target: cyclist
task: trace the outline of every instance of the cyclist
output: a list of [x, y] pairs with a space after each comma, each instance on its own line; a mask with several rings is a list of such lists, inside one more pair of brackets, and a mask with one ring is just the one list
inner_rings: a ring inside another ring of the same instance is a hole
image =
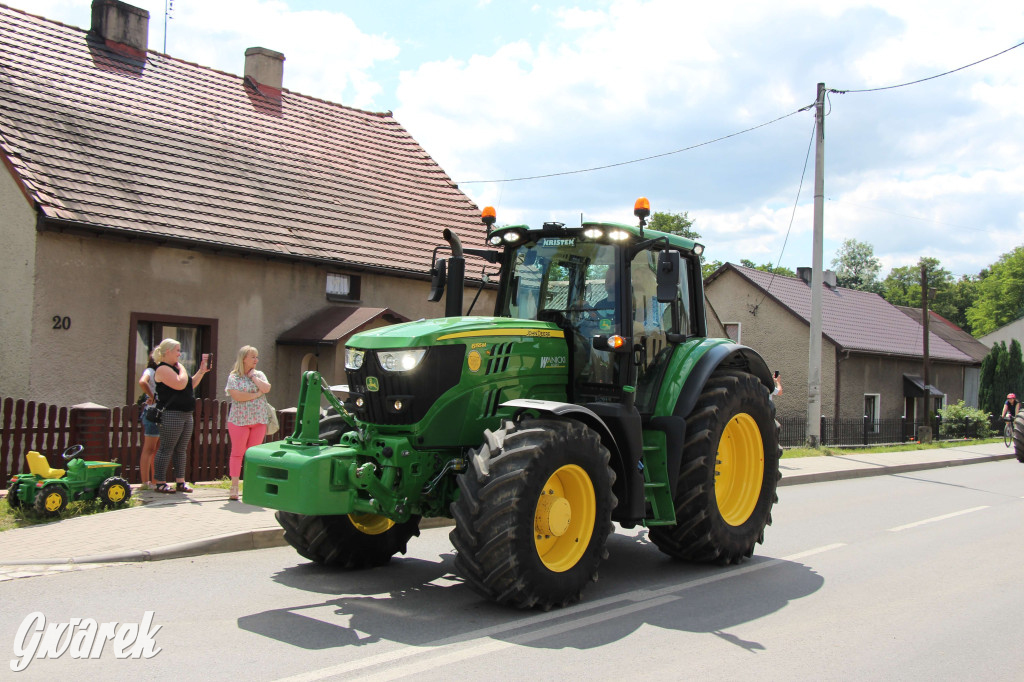
[[1007, 421], [1012, 421], [1019, 411], [1020, 409], [1020, 403], [1016, 398], [1015, 393], [1009, 393], [1003, 407], [1002, 414], [1002, 418]]

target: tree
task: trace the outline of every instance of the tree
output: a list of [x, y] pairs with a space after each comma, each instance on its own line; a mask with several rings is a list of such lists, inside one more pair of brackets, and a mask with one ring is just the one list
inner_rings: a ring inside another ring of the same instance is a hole
[[702, 271], [702, 278], [705, 280], [719, 268], [723, 265], [723, 262], [718, 260], [706, 261], [702, 259], [702, 263], [701, 267]]
[[987, 334], [1021, 317], [1024, 313], [1024, 246], [1020, 246], [1008, 253], [1004, 254], [986, 271], [982, 271], [977, 282], [977, 297], [966, 311], [966, 317], [970, 324], [972, 333], [976, 336]]
[[684, 237], [695, 241], [700, 239], [701, 235], [693, 229], [693, 221], [688, 216], [688, 212], [677, 213], [657, 212], [653, 212], [647, 226], [651, 229]]
[[1003, 404], [1008, 393], [1024, 394], [1024, 356], [1019, 342], [1014, 338], [1008, 348], [1004, 341], [997, 342], [983, 361], [980, 372], [979, 404], [982, 409], [997, 417], [1001, 414]]
[[754, 262], [748, 259], [741, 259], [740, 264], [745, 267], [776, 274], [791, 277], [796, 277], [796, 273], [790, 269], [783, 266], [774, 266], [770, 263], [759, 265], [755, 265]]
[[874, 256], [873, 246], [869, 243], [850, 238], [844, 241], [831, 263], [836, 273], [838, 285], [842, 287], [867, 291], [877, 291], [878, 285], [878, 276], [881, 269], [881, 260]]
[[936, 258], [922, 257], [917, 265], [893, 268], [881, 284], [881, 295], [892, 304], [920, 308], [922, 304], [921, 291], [921, 265], [925, 265], [928, 288], [936, 290], [936, 295], [929, 298], [929, 308], [945, 317], [940, 294], [944, 294], [953, 281], [951, 273], [943, 268]]

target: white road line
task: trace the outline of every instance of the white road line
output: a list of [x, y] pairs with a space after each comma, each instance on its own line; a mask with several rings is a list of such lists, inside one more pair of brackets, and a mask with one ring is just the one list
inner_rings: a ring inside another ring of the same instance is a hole
[[888, 529], [891, 532], [898, 532], [909, 529], [932, 523], [952, 518], [990, 508], [986, 505], [959, 511], [935, 517], [904, 525]]
[[[709, 576], [658, 590], [641, 589], [573, 606], [571, 611], [563, 609], [538, 614], [534, 616], [476, 630], [422, 645], [405, 647], [281, 679], [277, 682], [312, 682], [370, 668], [380, 668], [387, 664], [418, 656], [422, 660], [412, 661], [399, 667], [391, 667], [371, 677], [360, 676], [361, 682], [369, 680], [390, 680], [419, 673], [452, 663], [492, 653], [511, 647], [559, 635], [636, 612], [658, 607], [679, 599], [678, 594], [687, 590], [811, 556], [845, 546], [845, 543], [835, 543], [784, 557], [748, 564], [739, 568], [718, 572]], [[557, 619], [566, 619], [566, 622], [535, 629], [497, 641], [490, 637], [506, 632], [539, 625]], [[615, 604], [620, 602], [632, 602], [607, 611], [581, 616], [583, 612]]]

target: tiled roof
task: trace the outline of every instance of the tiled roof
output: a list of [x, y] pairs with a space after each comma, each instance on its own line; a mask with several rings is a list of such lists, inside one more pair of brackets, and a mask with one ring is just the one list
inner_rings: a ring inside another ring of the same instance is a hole
[[[979, 363], [986, 357], [990, 349], [961, 328], [941, 315], [929, 309], [929, 331], [935, 334], [953, 346], [970, 356]], [[903, 306], [894, 306], [899, 310], [913, 319], [920, 324], [923, 318], [922, 309]]]
[[138, 237], [197, 243], [215, 249], [255, 250], [288, 258], [319, 259], [423, 274], [446, 226], [459, 235], [465, 247], [485, 247], [478, 209], [391, 114], [362, 111], [284, 90], [268, 97], [243, 78], [149, 51], [144, 62], [118, 55], [92, 34], [0, 5], [0, 152], [44, 217]]
[[[833, 288], [823, 285], [822, 308], [822, 333], [843, 350], [914, 357], [923, 357], [923, 327], [878, 295], [873, 293], [839, 287]], [[811, 288], [802, 279], [777, 275], [728, 263], [710, 277], [709, 282], [718, 277], [727, 267], [732, 269], [809, 324], [811, 315]], [[929, 358], [961, 362], [974, 363], [974, 359], [945, 341], [930, 330], [929, 339]]]

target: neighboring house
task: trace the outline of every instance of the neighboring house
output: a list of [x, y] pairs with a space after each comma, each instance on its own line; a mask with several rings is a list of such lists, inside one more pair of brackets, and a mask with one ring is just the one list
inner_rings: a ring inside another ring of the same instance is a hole
[[[291, 92], [283, 87], [283, 54], [252, 47], [244, 55], [244, 77], [193, 64], [148, 49], [148, 12], [113, 0], [94, 0], [90, 32], [0, 6], [0, 234], [5, 252], [0, 277], [0, 396], [71, 405], [88, 401], [113, 406], [134, 400], [148, 350], [166, 336], [180, 339], [190, 370], [201, 352], [215, 352], [215, 371], [200, 385], [200, 396], [222, 398], [225, 381], [240, 345], [257, 345], [278, 408], [294, 404], [301, 370], [319, 368], [330, 383], [343, 383], [343, 343], [353, 332], [403, 320], [443, 315], [444, 305], [427, 302], [432, 249], [443, 244], [442, 229], [451, 228], [467, 247], [486, 248], [478, 209], [392, 115], [359, 110]], [[487, 290], [474, 312], [491, 312], [494, 288]], [[466, 270], [478, 279], [482, 262], [469, 261]]]
[[[876, 294], [834, 286], [834, 276], [822, 287], [821, 410], [829, 418], [918, 419], [923, 415], [923, 331], [921, 325]], [[780, 370], [784, 394], [775, 398], [780, 418], [805, 417], [807, 411], [811, 304], [810, 268], [799, 268], [803, 277], [787, 277], [726, 263], [705, 281], [705, 290], [729, 337], [762, 353], [771, 370]], [[933, 330], [929, 337], [930, 387], [934, 408], [963, 398], [966, 378], [970, 370], [976, 373], [980, 361], [945, 341]]]
[[980, 342], [990, 349], [997, 343], [1001, 341], [1005, 343], [1008, 348], [1013, 339], [1024, 345], [1024, 316], [1004, 326], [989, 334], [980, 337]]
[[[978, 407], [978, 398], [980, 386], [980, 365], [989, 351], [988, 347], [965, 331], [957, 325], [930, 309], [929, 314], [929, 331], [969, 356], [976, 362], [976, 366], [965, 367], [963, 401], [970, 407]], [[921, 324], [923, 319], [922, 309], [903, 306], [894, 306], [899, 310]]]

